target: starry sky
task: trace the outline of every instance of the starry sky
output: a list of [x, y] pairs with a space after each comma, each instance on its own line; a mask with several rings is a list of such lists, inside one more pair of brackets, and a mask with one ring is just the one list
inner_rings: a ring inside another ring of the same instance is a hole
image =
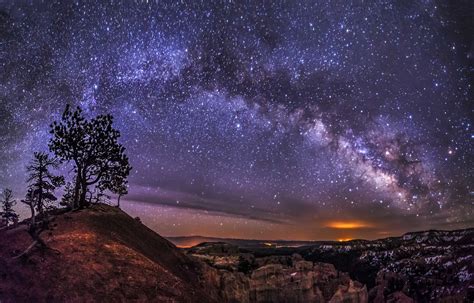
[[124, 198], [123, 209], [163, 235], [196, 235], [246, 238], [312, 240], [348, 238], [379, 238], [427, 228], [449, 229], [471, 227], [474, 223], [472, 93], [474, 48], [473, 1], [173, 1], [48, 1], [0, 0], [0, 188], [11, 187], [18, 198], [24, 195], [27, 164], [33, 152], [47, 150], [49, 124], [60, 116], [67, 103], [81, 106], [88, 117], [107, 112], [113, 114], [133, 167], [129, 180], [129, 195]]

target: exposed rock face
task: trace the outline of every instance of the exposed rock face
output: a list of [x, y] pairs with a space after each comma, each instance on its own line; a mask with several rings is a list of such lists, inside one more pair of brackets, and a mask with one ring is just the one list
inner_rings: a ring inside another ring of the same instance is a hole
[[[369, 302], [474, 302], [474, 229], [451, 231], [431, 231], [407, 233], [401, 237], [395, 237], [371, 241], [363, 240], [355, 240], [342, 243], [334, 242], [323, 242], [319, 244], [303, 247], [285, 247], [281, 249], [257, 247], [253, 241], [249, 247], [245, 246], [236, 256], [234, 246], [232, 253], [226, 254], [219, 247], [220, 255], [212, 255], [212, 249], [207, 248], [210, 254], [195, 255], [215, 268], [226, 269], [220, 273], [228, 282], [220, 284], [219, 288], [226, 298], [239, 298], [238, 302], [263, 302], [273, 300], [285, 301], [282, 297], [291, 298], [291, 302], [314, 300], [323, 297], [325, 301], [347, 300], [351, 302], [364, 301], [366, 294], [357, 282], [350, 283], [348, 275], [335, 272], [334, 267], [343, 272], [348, 272], [351, 278], [367, 286]], [[301, 265], [303, 260], [315, 262], [311, 270]], [[248, 283], [249, 294], [241, 293]], [[287, 277], [294, 273], [293, 279]], [[213, 246], [210, 242], [205, 246]]]
[[228, 267], [236, 270], [209, 269], [206, 277], [212, 280], [218, 289], [221, 297], [227, 302], [257, 303], [270, 302], [348, 302], [367, 302], [368, 296], [366, 287], [359, 283], [350, 279], [347, 274], [339, 272], [330, 264], [305, 261], [298, 255], [294, 255], [290, 258], [257, 258], [255, 264], [265, 264], [247, 274], [237, 271], [237, 265], [228, 264]]
[[305, 261], [301, 261], [293, 267], [286, 268], [279, 264], [270, 264], [257, 269], [251, 274], [250, 281], [250, 298], [252, 302], [285, 302], [289, 301], [298, 302], [319, 302], [323, 301], [323, 296], [317, 287], [315, 287], [315, 272], [312, 271], [313, 267], [312, 263], [308, 264], [304, 264]]
[[369, 301], [378, 302], [474, 302], [474, 229], [451, 231], [431, 231], [407, 233], [401, 237], [396, 237], [371, 241], [359, 240], [340, 243], [317, 245], [307, 248], [301, 249], [301, 253], [305, 259], [332, 263], [340, 270], [349, 272], [353, 278], [367, 284], [369, 288]]
[[332, 297], [329, 301], [329, 303], [348, 302], [367, 302], [368, 298], [366, 286], [362, 288], [359, 286], [362, 285], [358, 282], [350, 281], [348, 286], [344, 285], [340, 285], [336, 293]]
[[277, 264], [271, 264], [260, 268], [253, 272], [250, 279], [250, 301], [253, 302], [358, 302], [367, 302], [368, 297], [366, 288], [357, 282], [350, 280], [348, 276], [342, 273], [337, 272], [332, 265], [323, 263], [314, 263], [306, 261], [298, 261], [291, 267], [287, 267]]

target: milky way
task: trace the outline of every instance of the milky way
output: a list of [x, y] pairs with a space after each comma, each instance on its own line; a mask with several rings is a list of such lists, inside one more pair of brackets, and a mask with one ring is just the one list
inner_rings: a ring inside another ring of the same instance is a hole
[[164, 235], [201, 234], [211, 236], [294, 239], [374, 238], [425, 228], [453, 229], [473, 226], [473, 153], [472, 106], [474, 10], [471, 1], [383, 1], [363, 4], [346, 1], [309, 3], [289, 1], [257, 1], [253, 4], [218, 1], [184, 1], [177, 4], [165, 1], [0, 1], [0, 172], [0, 188], [11, 187], [19, 198], [25, 193], [25, 166], [35, 150], [47, 150], [49, 123], [59, 117], [67, 103], [81, 106], [89, 117], [104, 112], [112, 113], [134, 167], [124, 209]]

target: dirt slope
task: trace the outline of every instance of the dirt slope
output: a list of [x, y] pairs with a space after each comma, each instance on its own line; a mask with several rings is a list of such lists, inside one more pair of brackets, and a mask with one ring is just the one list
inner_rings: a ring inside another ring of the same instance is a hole
[[105, 205], [96, 205], [89, 209], [58, 215], [55, 219], [51, 230], [43, 233], [42, 237], [49, 246], [58, 251], [35, 251], [26, 258], [16, 259], [11, 258], [25, 249], [31, 242], [24, 225], [0, 235], [0, 302], [63, 302], [84, 302], [99, 301], [103, 302], [138, 301], [169, 302], [212, 302], [216, 300], [200, 281], [197, 273], [199, 265], [181, 252], [174, 245], [119, 209]]

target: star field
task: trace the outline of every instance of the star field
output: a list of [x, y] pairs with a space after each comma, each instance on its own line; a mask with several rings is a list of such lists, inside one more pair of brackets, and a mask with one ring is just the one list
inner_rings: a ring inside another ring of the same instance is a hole
[[[84, 1], [0, 1], [0, 187], [11, 187], [19, 198], [25, 192], [25, 166], [34, 151], [47, 149], [49, 122], [59, 117], [67, 103], [81, 106], [89, 117], [104, 112], [112, 113], [133, 167], [124, 208], [133, 215], [139, 215], [146, 224], [166, 235], [200, 235], [268, 239], [296, 239], [375, 238], [425, 228], [451, 229], [473, 226], [473, 131], [472, 127], [473, 5], [468, 1], [382, 1], [364, 4], [350, 1], [305, 3], [288, 1], [245, 3], [222, 1], [102, 1], [95, 3]], [[335, 222], [358, 222], [355, 228], [333, 228]]]

